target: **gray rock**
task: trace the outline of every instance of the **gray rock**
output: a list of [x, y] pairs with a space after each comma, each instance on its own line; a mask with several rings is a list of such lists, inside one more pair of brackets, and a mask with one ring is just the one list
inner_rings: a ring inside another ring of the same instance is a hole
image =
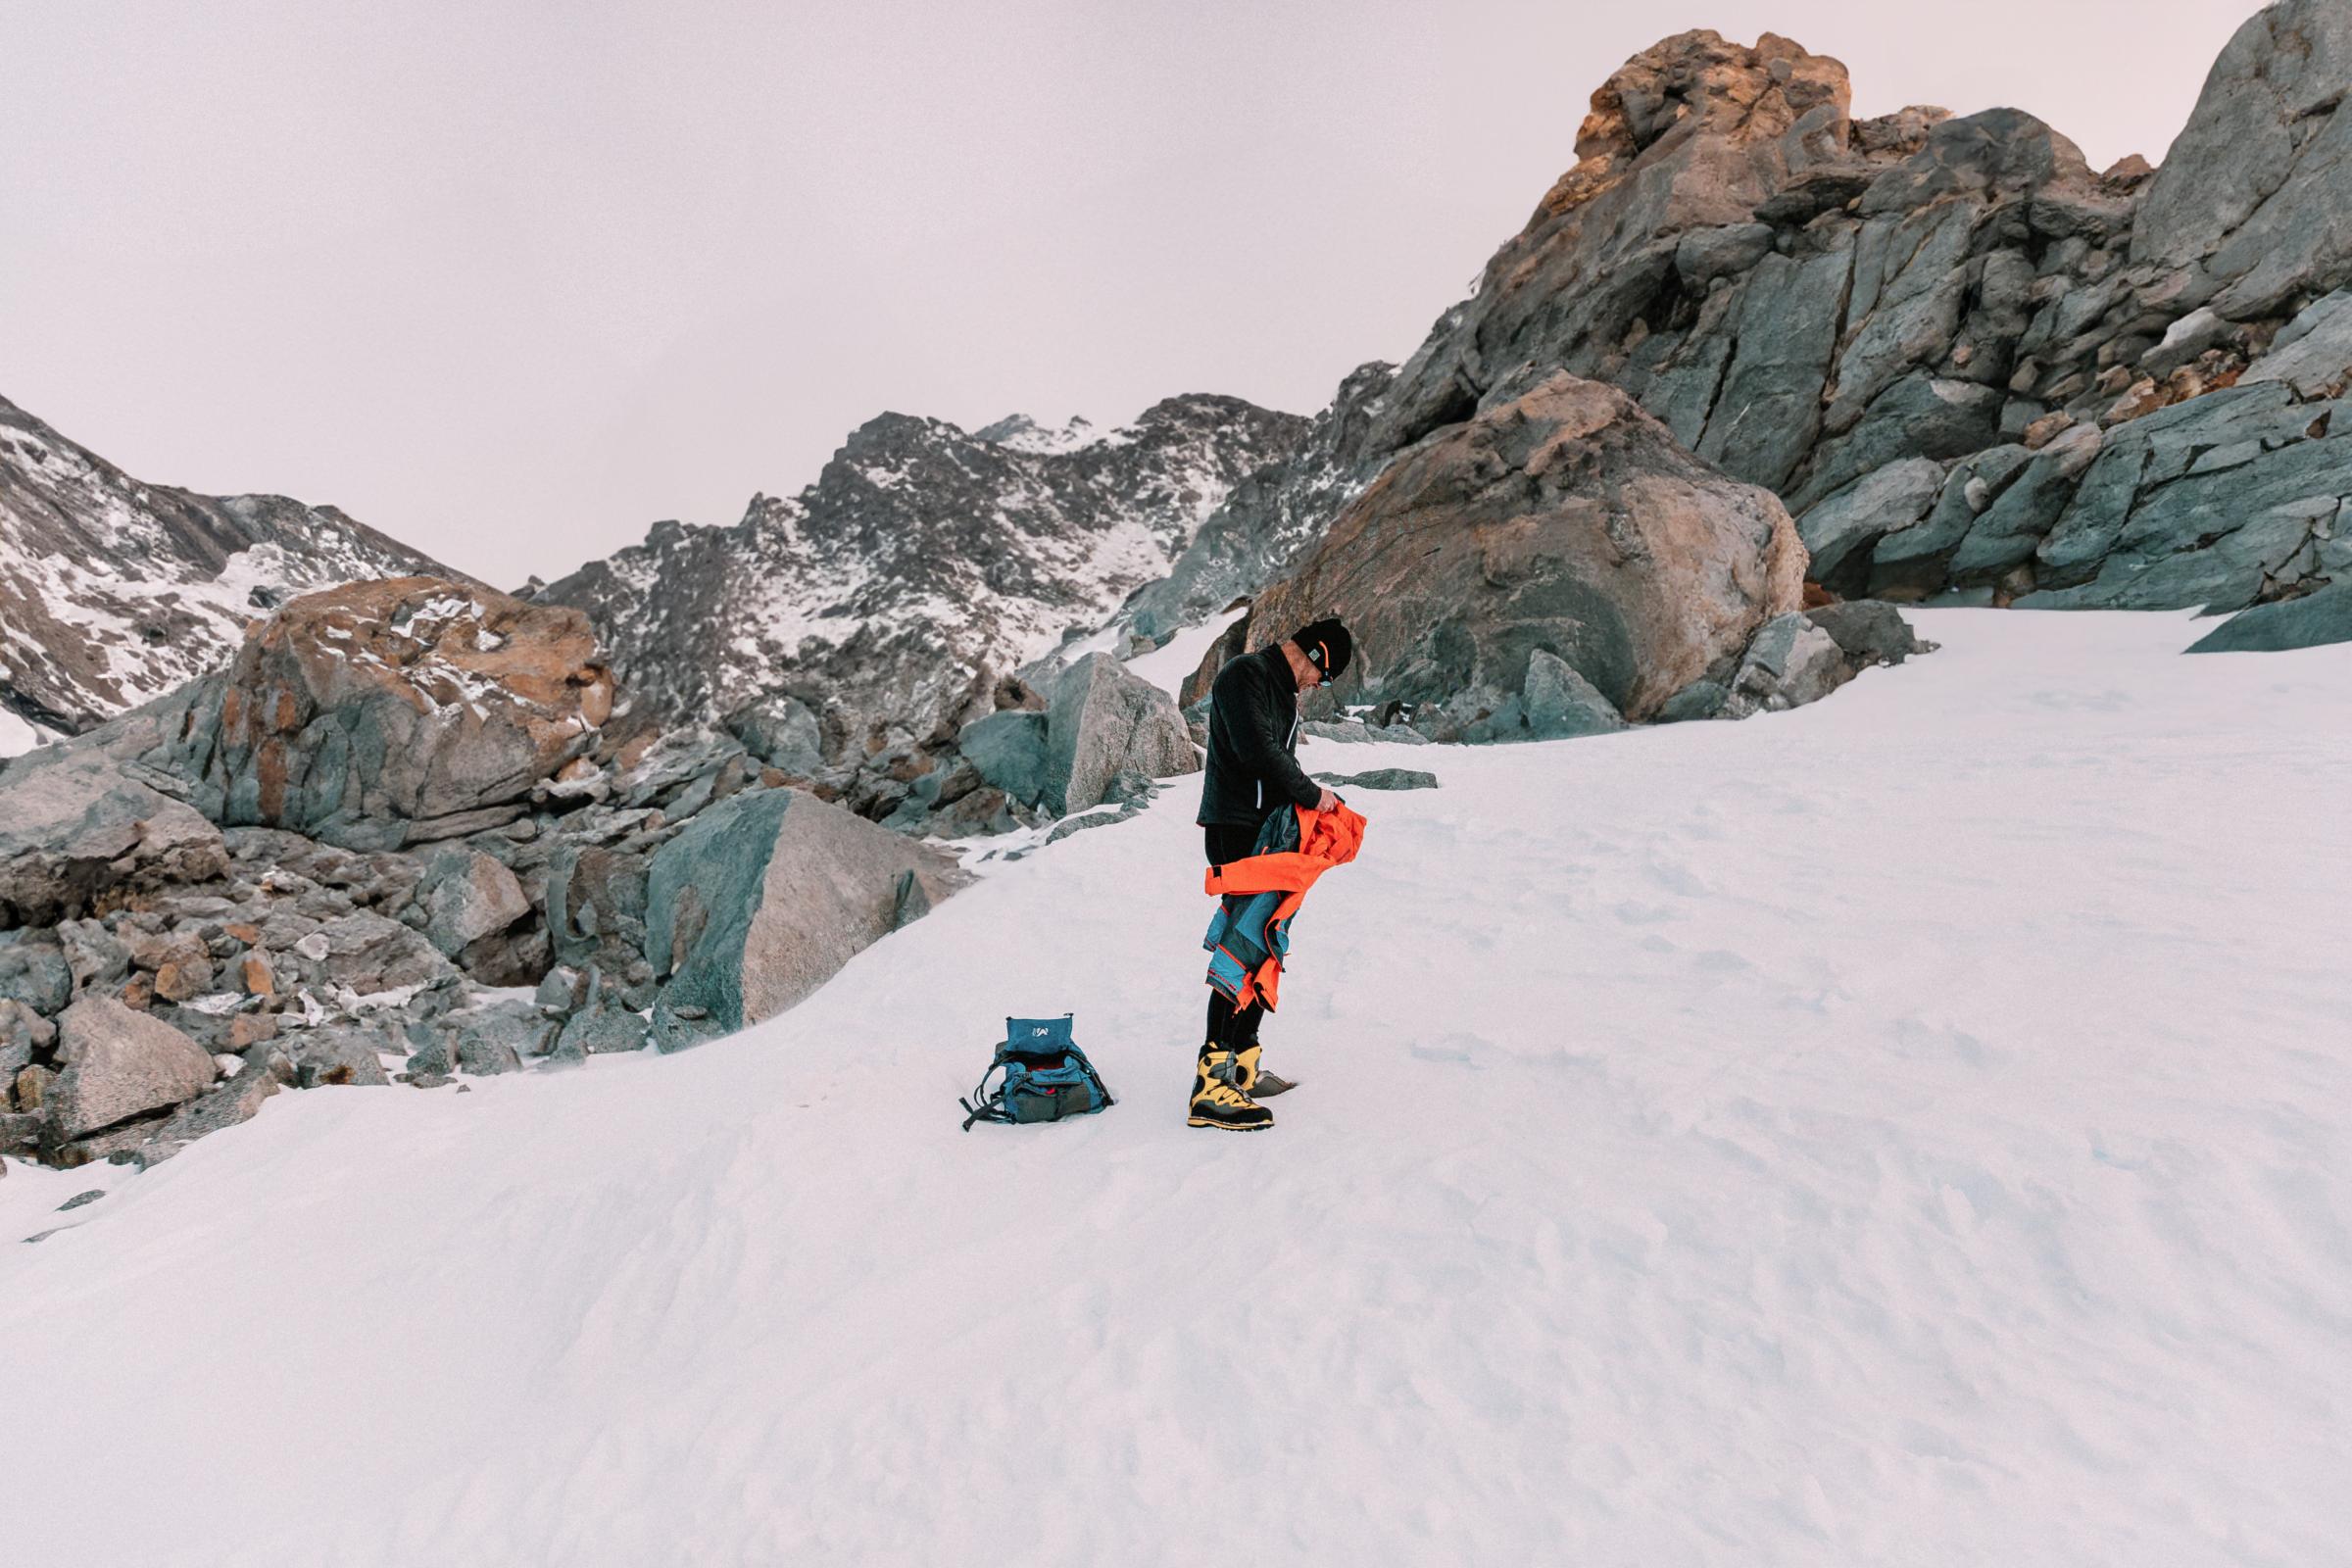
[[1993, 583], [2034, 556], [2075, 498], [2081, 474], [2096, 460], [2103, 443], [2101, 431], [2093, 425], [2077, 425], [2066, 430], [2040, 450], [1971, 528], [1950, 563], [1951, 583], [1962, 588]]
[[933, 906], [931, 895], [920, 876], [910, 868], [901, 874], [894, 892], [890, 930], [895, 931], [902, 929], [928, 914]]
[[1948, 582], [1949, 564], [1977, 520], [2034, 457], [2021, 445], [2006, 444], [1956, 462], [1931, 511], [1921, 523], [1886, 534], [1873, 548], [1867, 592], [1874, 596], [1916, 599], [1941, 590]]
[[2278, 380], [2293, 388], [2297, 395], [2307, 399], [2340, 397], [2352, 375], [2352, 290], [2339, 289], [2309, 305], [2276, 339], [2270, 352], [2261, 358], [2239, 378], [2239, 386]]
[[1853, 671], [1831, 634], [1801, 613], [1790, 613], [1767, 622], [1751, 643], [1731, 685], [1721, 715], [1737, 718], [1763, 711], [1778, 711], [1819, 700], [1850, 677]]
[[1863, 227], [1856, 239], [1857, 293], [1867, 294], [1866, 309], [1856, 311], [1857, 323], [1838, 358], [1836, 397], [1826, 413], [1829, 430], [1849, 430], [1887, 389], [1920, 367], [1941, 363], [1958, 334], [1970, 281], [1966, 270], [1979, 214], [1972, 204], [1954, 202], [1920, 213], [1885, 216]]
[[18, 1073], [30, 1064], [35, 1051], [46, 1051], [57, 1039], [56, 1025], [26, 1005], [11, 999], [0, 999], [0, 1104], [5, 1104], [10, 1086]]
[[459, 973], [421, 933], [371, 911], [360, 910], [330, 920], [316, 934], [325, 940], [326, 956], [320, 962], [321, 976], [329, 983], [363, 996], [414, 986], [453, 985]]
[[1790, 506], [1802, 512], [1865, 474], [1907, 458], [1952, 459], [1981, 451], [1999, 442], [1999, 420], [2004, 398], [1999, 389], [1914, 370], [1878, 397], [1847, 434], [1824, 442], [1813, 454], [1808, 473], [1790, 496]]
[[987, 783], [1023, 805], [1036, 805], [1045, 792], [1048, 772], [1047, 732], [1049, 719], [1045, 712], [1013, 710], [990, 713], [964, 726], [956, 739], [959, 751]]
[[1416, 745], [1430, 744], [1428, 737], [1404, 724], [1382, 725], [1350, 719], [1336, 721], [1306, 721], [1299, 726], [1302, 736], [1348, 744], [1394, 744]]
[[[506, 999], [476, 1005], [449, 1016], [447, 1023], [454, 1027], [454, 1068], [472, 1076], [491, 1076], [520, 1070], [522, 1057], [547, 1054], [558, 1033], [557, 1027], [531, 1003]], [[638, 1044], [643, 1044], [643, 1023], [637, 1022]]]
[[1063, 818], [1049, 831], [1045, 843], [1050, 846], [1080, 832], [1127, 822], [1141, 813], [1135, 807], [1114, 808], [1100, 808]]
[[2187, 649], [2189, 653], [2275, 652], [2352, 642], [2352, 576], [2297, 598], [2253, 606], [2237, 613]]
[[75, 990], [102, 989], [116, 985], [128, 975], [130, 964], [128, 951], [94, 918], [59, 922], [57, 933]]
[[646, 1019], [614, 1003], [601, 1001], [574, 1013], [564, 1025], [549, 1054], [560, 1060], [577, 1060], [591, 1054], [627, 1053], [643, 1049], [652, 1034]]
[[667, 978], [666, 1007], [701, 1007], [714, 1030], [730, 1030], [776, 1015], [812, 991], [859, 950], [888, 933], [904, 902], [900, 880], [911, 870], [934, 904], [962, 885], [962, 876], [945, 857], [796, 789], [737, 795], [701, 815], [654, 857], [648, 895], [649, 956], [657, 975]]
[[2273, 313], [2290, 297], [2341, 286], [2352, 242], [2352, 117], [2341, 110], [2346, 81], [2352, 80], [2352, 13], [2337, 0], [2280, 0], [2244, 22], [2215, 64], [2191, 116], [2147, 189], [2132, 228], [2132, 259], [2155, 269], [2192, 269], [2221, 288], [2212, 305], [2225, 318], [2244, 319]]
[[1667, 723], [1705, 720], [1722, 716], [1731, 695], [1728, 685], [1714, 680], [1702, 679], [1693, 682], [1672, 695], [1659, 709], [1654, 717], [1654, 722]]
[[2018, 601], [2033, 608], [2172, 609], [2204, 606], [2230, 611], [2328, 576], [2348, 547], [2336, 522], [2343, 497], [2352, 491], [2342, 432], [2352, 432], [2343, 403], [2296, 404], [2283, 382], [2222, 389], [2109, 429], [2102, 452], [2083, 473], [2066, 512], [2034, 554], [2039, 590]]
[[593, 963], [621, 968], [644, 952], [647, 889], [650, 859], [644, 853], [598, 844], [566, 845], [555, 852], [549, 862], [545, 898], [552, 958], [573, 968]]
[[1810, 580], [1835, 585], [1850, 578], [1866, 579], [1870, 553], [1881, 537], [1917, 525], [1944, 487], [1945, 466], [1930, 458], [1911, 458], [1882, 466], [1823, 500], [1795, 518], [1798, 531], [1811, 555]]
[[22, 931], [0, 932], [0, 1001], [20, 1002], [39, 1014], [52, 1015], [61, 1010], [71, 999], [74, 981], [62, 947], [51, 932]]
[[309, 1089], [324, 1086], [384, 1086], [390, 1081], [379, 1053], [397, 1049], [394, 1040], [380, 1028], [356, 1024], [330, 1024], [300, 1031], [284, 1042], [300, 1088]]
[[84, 995], [60, 1014], [58, 1054], [63, 1069], [44, 1102], [58, 1141], [74, 1140], [138, 1115], [184, 1102], [205, 1092], [215, 1081], [216, 1067], [211, 1055], [178, 1029], [108, 998]]
[[1048, 712], [1045, 784], [1041, 799], [1046, 808], [1064, 814], [1100, 804], [1106, 786], [1121, 772], [1133, 771], [1151, 779], [1198, 772], [1201, 764], [1180, 711], [1169, 693], [1134, 675], [1107, 654], [1094, 654], [1072, 665], [1056, 684]]
[[224, 822], [281, 827], [354, 850], [389, 850], [408, 842], [412, 823], [427, 838], [505, 821], [508, 814], [466, 815], [518, 804], [591, 749], [614, 703], [614, 680], [600, 661], [587, 619], [576, 611], [525, 603], [476, 585], [429, 577], [350, 584], [290, 601], [260, 625], [217, 682], [217, 705], [204, 710], [189, 753]]
[[219, 830], [198, 811], [132, 777], [95, 742], [79, 741], [41, 749], [15, 760], [0, 774], [0, 925], [48, 925], [85, 913], [108, 890], [205, 880], [225, 873], [228, 858]]
[[1624, 717], [1605, 696], [1571, 665], [1547, 650], [1539, 648], [1530, 651], [1526, 679], [1521, 695], [1522, 710], [1529, 732], [1537, 739], [1562, 739], [1615, 732], [1626, 728]]
[[138, 1163], [149, 1166], [202, 1137], [251, 1119], [267, 1100], [294, 1081], [294, 1067], [288, 1054], [274, 1041], [249, 1053], [237, 1072], [215, 1089], [182, 1107], [156, 1129]]
[[1859, 667], [1901, 664], [1911, 655], [1933, 652], [1937, 646], [1920, 639], [1892, 604], [1868, 600], [1836, 603], [1806, 612], [1806, 617], [1829, 633], [1850, 664]]
[[1714, 278], [1747, 271], [1772, 251], [1776, 232], [1770, 224], [1753, 222], [1690, 230], [1676, 243], [1675, 265], [1686, 288], [1701, 292]]
[[569, 1012], [585, 999], [581, 972], [564, 964], [552, 968], [542, 980], [534, 995], [534, 1004], [545, 1014], [552, 1016]]
[[788, 774], [803, 778], [816, 775], [824, 766], [822, 736], [816, 714], [799, 700], [785, 694], [771, 694], [726, 717], [725, 726], [755, 758]]
[[1738, 346], [1696, 453], [1737, 477], [1777, 489], [1785, 485], [1812, 445], [1822, 420], [1821, 395], [1837, 346], [1839, 311], [1851, 264], [1850, 253], [1840, 250], [1800, 263], [1776, 255], [1764, 257], [1747, 279], [1738, 326]]
[[107, 1196], [103, 1189], [92, 1189], [75, 1195], [57, 1207], [60, 1212], [69, 1211], [98, 1200]]
[[491, 856], [475, 851], [453, 849], [436, 853], [428, 864], [418, 892], [426, 912], [425, 934], [436, 950], [453, 958], [477, 940], [503, 931], [530, 913], [531, 905], [513, 871]]
[[1335, 791], [1350, 788], [1389, 791], [1435, 789], [1441, 787], [1436, 775], [1426, 771], [1392, 767], [1370, 770], [1350, 775], [1320, 773], [1312, 776]]

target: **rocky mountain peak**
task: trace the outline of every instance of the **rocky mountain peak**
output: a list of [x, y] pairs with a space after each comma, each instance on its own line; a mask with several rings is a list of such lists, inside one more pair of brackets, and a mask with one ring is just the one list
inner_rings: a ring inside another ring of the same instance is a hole
[[1100, 438], [1096, 426], [1082, 416], [1075, 416], [1059, 427], [1044, 425], [1026, 415], [1014, 414], [973, 431], [975, 439], [1027, 452], [1038, 453], [1068, 452]]
[[925, 735], [1003, 674], [1053, 648], [1067, 629], [1095, 627], [1136, 587], [1163, 574], [1211, 512], [1253, 471], [1290, 451], [1307, 423], [1230, 397], [1167, 398], [1122, 428], [1096, 436], [1078, 419], [1054, 432], [1017, 415], [971, 433], [941, 419], [890, 413], [860, 424], [798, 498], [756, 497], [732, 528], [657, 527], [644, 542], [541, 590], [541, 601], [578, 606], [592, 616], [626, 683], [667, 718], [711, 721], [776, 693], [836, 713], [828, 731], [836, 748], [867, 740], [875, 724], [906, 738]]
[[214, 497], [136, 480], [5, 399], [0, 399], [0, 706], [58, 732], [79, 731], [226, 662], [249, 621], [301, 593], [355, 579], [422, 571], [458, 575], [337, 511], [268, 495]]

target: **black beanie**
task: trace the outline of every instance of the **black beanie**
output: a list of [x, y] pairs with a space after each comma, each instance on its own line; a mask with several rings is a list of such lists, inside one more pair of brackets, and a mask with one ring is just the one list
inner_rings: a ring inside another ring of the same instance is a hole
[[1352, 655], [1352, 639], [1347, 627], [1338, 618], [1324, 618], [1302, 627], [1290, 639], [1321, 673], [1326, 682], [1336, 680], [1348, 664]]

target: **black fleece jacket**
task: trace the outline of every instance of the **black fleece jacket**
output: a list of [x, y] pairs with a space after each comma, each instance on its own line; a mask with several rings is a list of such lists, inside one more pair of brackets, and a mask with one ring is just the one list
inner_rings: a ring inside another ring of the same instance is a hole
[[1279, 643], [1228, 662], [1212, 683], [1208, 719], [1207, 759], [1198, 824], [1256, 827], [1273, 810], [1289, 803], [1312, 808], [1322, 792], [1300, 769], [1293, 754], [1297, 739], [1297, 683]]

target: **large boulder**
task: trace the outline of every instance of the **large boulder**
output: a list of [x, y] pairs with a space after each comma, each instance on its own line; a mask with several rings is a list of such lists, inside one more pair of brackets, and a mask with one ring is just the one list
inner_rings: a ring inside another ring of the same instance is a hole
[[46, 925], [81, 915], [109, 890], [203, 880], [224, 873], [228, 861], [220, 833], [202, 813], [136, 777], [97, 746], [72, 744], [48, 748], [13, 761], [0, 778], [0, 926]]
[[59, 1015], [58, 1056], [63, 1069], [43, 1100], [54, 1141], [63, 1143], [140, 1115], [187, 1102], [211, 1088], [217, 1075], [213, 1057], [178, 1029], [107, 997], [84, 996]]
[[472, 832], [523, 814], [533, 788], [589, 751], [613, 708], [614, 686], [583, 613], [434, 578], [403, 578], [351, 585], [291, 601], [261, 625], [219, 683], [212, 708], [193, 716], [211, 727], [203, 776], [219, 794], [223, 821], [281, 827], [350, 848], [382, 849]]
[[1199, 771], [1201, 764], [1183, 717], [1170, 694], [1135, 675], [1106, 653], [1085, 657], [1060, 675], [1048, 710], [1042, 800], [1047, 808], [1064, 814], [1100, 805], [1112, 781], [1125, 772], [1151, 780]]
[[705, 811], [655, 856], [648, 886], [648, 940], [653, 966], [668, 982], [661, 999], [663, 1018], [688, 1018], [696, 1035], [738, 1028], [778, 1014], [806, 997], [858, 952], [890, 931], [904, 903], [901, 880], [910, 874], [933, 904], [956, 889], [963, 880], [951, 861], [933, 851], [795, 788], [739, 795]]
[[1519, 694], [1539, 649], [1561, 660], [1628, 719], [1647, 719], [1674, 693], [1740, 653], [1764, 620], [1798, 610], [1806, 556], [1786, 511], [1768, 491], [1732, 480], [1684, 450], [1665, 427], [1618, 389], [1562, 374], [1424, 443], [1393, 464], [1336, 522], [1296, 573], [1258, 598], [1251, 619], [1270, 626], [1294, 625], [1336, 612], [1354, 630], [1358, 655], [1342, 683], [1371, 701], [1443, 702], [1473, 689]]

